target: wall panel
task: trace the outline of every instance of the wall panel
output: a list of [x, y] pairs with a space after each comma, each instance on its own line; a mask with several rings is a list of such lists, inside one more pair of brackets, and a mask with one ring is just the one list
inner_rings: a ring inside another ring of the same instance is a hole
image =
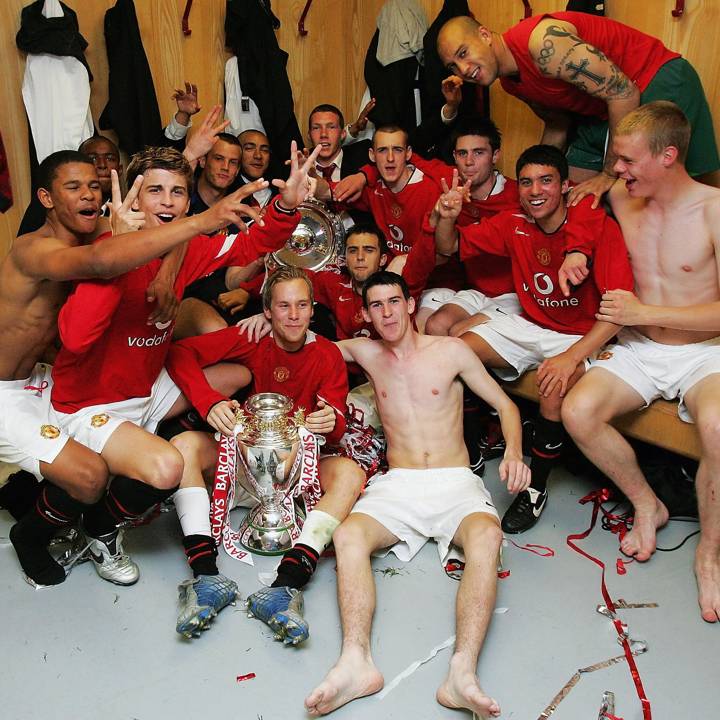
[[[364, 88], [363, 62], [383, 0], [314, 0], [306, 22], [308, 37], [298, 36], [297, 25], [305, 0], [275, 0], [273, 8], [283, 24], [277, 35], [281, 47], [289, 53], [288, 70], [294, 93], [298, 121], [304, 133], [309, 110], [318, 102], [331, 102], [342, 108], [349, 121], [355, 117]], [[225, 0], [204, 0], [194, 3], [190, 17], [191, 37], [181, 33], [181, 19], [186, 0], [134, 0], [163, 119], [167, 119], [173, 112], [172, 92], [185, 80], [191, 80], [199, 86], [202, 115], [223, 98], [224, 63], [229, 56], [224, 47]], [[606, 0], [607, 15], [662, 38], [669, 47], [683, 53], [694, 63], [704, 83], [716, 120], [716, 132], [720, 137], [720, 67], [715, 59], [715, 50], [720, 43], [720, 0], [687, 0], [685, 16], [676, 20], [670, 15], [675, 0], [655, 0], [651, 4], [634, 0]], [[13, 237], [29, 197], [29, 169], [27, 159], [27, 128], [20, 90], [25, 57], [16, 49], [14, 38], [19, 26], [20, 11], [28, 0], [4, 0], [0, 4], [0, 91], [6, 100], [0, 115], [0, 127], [8, 155], [15, 200], [14, 207], [0, 217], [0, 253], [4, 252]], [[103, 33], [103, 16], [116, 0], [63, 0], [78, 13], [81, 31], [90, 44], [85, 54], [96, 78], [92, 86], [91, 106], [96, 120], [107, 102], [107, 63]], [[503, 168], [511, 174], [516, 157], [523, 148], [539, 139], [542, 125], [523, 103], [504, 95], [499, 87], [492, 87], [492, 114], [504, 133]], [[523, 17], [522, 0], [470, 0], [470, 7], [484, 24], [500, 32]], [[531, 0], [535, 13], [562, 9], [565, 0]], [[431, 22], [442, 7], [442, 0], [418, 0]]]

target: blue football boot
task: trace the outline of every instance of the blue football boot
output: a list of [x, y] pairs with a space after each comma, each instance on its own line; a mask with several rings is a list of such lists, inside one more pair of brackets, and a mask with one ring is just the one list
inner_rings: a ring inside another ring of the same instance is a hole
[[201, 630], [207, 630], [210, 623], [220, 610], [229, 604], [234, 603], [238, 592], [238, 587], [236, 583], [223, 575], [219, 574], [214, 576], [204, 575], [182, 582], [179, 587], [179, 603], [180, 609], [177, 622], [176, 631], [188, 639], [199, 636]]
[[301, 590], [288, 587], [272, 587], [261, 589], [248, 597], [247, 601], [248, 615], [259, 619], [265, 623], [273, 630], [276, 640], [281, 640], [286, 644], [298, 645], [309, 637], [309, 625], [303, 616], [304, 606], [303, 595]]

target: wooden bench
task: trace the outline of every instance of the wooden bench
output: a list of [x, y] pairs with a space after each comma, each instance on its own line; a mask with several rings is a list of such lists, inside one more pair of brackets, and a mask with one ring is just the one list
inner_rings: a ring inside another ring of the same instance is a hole
[[[700, 439], [695, 425], [682, 421], [677, 415], [678, 401], [655, 400], [649, 407], [620, 416], [613, 424], [622, 434], [699, 461], [701, 452]], [[538, 402], [538, 395], [536, 381], [536, 371], [530, 371], [516, 381], [502, 383], [508, 394]]]

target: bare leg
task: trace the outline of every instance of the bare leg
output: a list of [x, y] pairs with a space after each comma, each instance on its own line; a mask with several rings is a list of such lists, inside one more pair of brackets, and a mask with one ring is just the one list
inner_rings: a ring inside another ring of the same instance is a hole
[[341, 521], [347, 517], [360, 494], [366, 479], [365, 474], [357, 464], [348, 458], [342, 457], [328, 457], [322, 459], [319, 464], [319, 476], [323, 495], [313, 508], [322, 511]]
[[367, 515], [355, 512], [335, 531], [334, 540], [337, 559], [338, 597], [343, 635], [342, 651], [339, 659], [320, 684], [306, 697], [305, 706], [311, 716], [324, 715], [357, 698], [378, 692], [383, 686], [383, 678], [373, 662], [370, 651], [370, 633], [375, 604], [375, 587], [370, 560], [370, 555], [374, 550], [394, 544], [398, 539], [379, 523]]
[[174, 340], [205, 334], [225, 328], [227, 324], [215, 309], [207, 303], [196, 298], [185, 298], [180, 304], [173, 336]]
[[619, 432], [609, 424], [611, 419], [642, 406], [643, 398], [618, 377], [600, 368], [595, 368], [581, 378], [565, 399], [562, 406], [562, 417], [565, 427], [583, 453], [623, 491], [634, 507], [634, 521], [633, 528], [620, 543], [620, 551], [640, 561], [647, 561], [656, 550], [656, 531], [667, 523], [668, 512], [647, 483], [638, 465], [636, 456], [631, 447]]
[[695, 556], [695, 571], [698, 588], [698, 597], [702, 618], [708, 622], [717, 622], [720, 617], [720, 376], [716, 374], [707, 377], [692, 387], [685, 397], [685, 402], [697, 424], [702, 443], [703, 453], [696, 477], [696, 489], [698, 500], [701, 533]]
[[500, 715], [500, 708], [497, 701], [485, 694], [479, 684], [476, 674], [477, 663], [495, 603], [497, 579], [497, 560], [502, 539], [502, 534], [497, 519], [485, 513], [474, 513], [465, 518], [456, 532], [454, 542], [463, 548], [466, 558], [466, 563], [456, 601], [456, 643], [447, 678], [437, 691], [437, 701], [448, 708], [462, 708], [470, 710], [482, 718], [496, 717]]
[[451, 327], [457, 323], [470, 317], [470, 314], [463, 308], [452, 303], [446, 303], [431, 315], [428, 319], [425, 326], [425, 332], [430, 335], [445, 336], [449, 335]]

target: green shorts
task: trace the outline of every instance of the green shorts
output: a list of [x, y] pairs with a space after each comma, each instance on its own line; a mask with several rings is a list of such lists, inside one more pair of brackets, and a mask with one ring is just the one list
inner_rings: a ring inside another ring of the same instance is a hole
[[[712, 117], [700, 80], [693, 66], [683, 58], [677, 58], [663, 64], [641, 96], [640, 104], [660, 100], [674, 101], [683, 111], [691, 124], [692, 132], [686, 165], [689, 174], [695, 176], [720, 169], [720, 160], [715, 140]], [[603, 165], [608, 128], [607, 121], [594, 120], [590, 118], [582, 118], [567, 152], [567, 158], [570, 166], [600, 171]]]

